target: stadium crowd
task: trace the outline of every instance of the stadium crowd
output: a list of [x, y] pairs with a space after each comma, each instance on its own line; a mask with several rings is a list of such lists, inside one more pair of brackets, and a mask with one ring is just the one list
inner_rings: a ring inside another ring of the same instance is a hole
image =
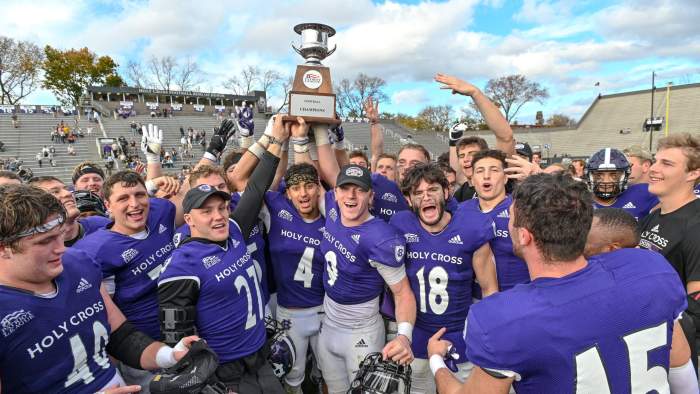
[[[0, 391], [11, 393], [323, 393], [699, 393], [697, 372], [700, 312], [700, 136], [675, 132], [659, 141], [655, 157], [640, 147], [602, 147], [587, 160], [540, 167], [541, 155], [517, 140], [500, 110], [476, 87], [451, 75], [436, 74], [439, 87], [471, 99], [496, 137], [495, 147], [456, 124], [450, 131], [445, 154], [435, 159], [421, 144], [405, 143], [396, 154], [384, 152], [379, 103], [371, 98], [364, 104], [371, 134], [371, 155], [346, 149], [343, 127], [271, 118], [256, 142], [252, 115], [241, 111], [201, 138], [205, 152], [193, 170], [175, 176], [163, 170], [181, 151], [164, 149], [162, 131], [152, 124], [130, 127], [141, 144], [121, 138], [108, 152], [127, 158], [145, 154], [146, 162], [108, 176], [98, 163], [84, 162], [74, 169], [71, 185], [51, 176], [21, 177], [12, 171], [0, 171]], [[222, 154], [236, 134], [241, 149]], [[180, 132], [191, 147], [194, 131]]]

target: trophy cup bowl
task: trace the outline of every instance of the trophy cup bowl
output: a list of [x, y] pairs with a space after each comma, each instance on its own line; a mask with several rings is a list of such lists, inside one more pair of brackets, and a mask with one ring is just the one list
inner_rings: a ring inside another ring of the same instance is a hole
[[336, 117], [336, 97], [334, 93], [329, 68], [320, 63], [335, 51], [336, 47], [330, 50], [328, 48], [328, 38], [333, 36], [337, 32], [332, 27], [318, 23], [303, 23], [295, 26], [294, 31], [301, 36], [301, 44], [299, 49], [292, 44], [292, 48], [305, 59], [305, 65], [298, 65], [292, 88], [289, 93], [288, 106], [288, 115], [282, 119], [287, 120], [295, 120], [298, 116], [304, 118], [308, 123], [313, 122], [332, 125], [341, 123]]
[[303, 23], [295, 26], [294, 31], [301, 36], [301, 46], [297, 49], [292, 43], [292, 48], [305, 59], [307, 65], [321, 65], [321, 61], [332, 54], [337, 47], [335, 47], [329, 51], [328, 46], [328, 37], [332, 37], [336, 32], [333, 28], [324, 24], [316, 23]]

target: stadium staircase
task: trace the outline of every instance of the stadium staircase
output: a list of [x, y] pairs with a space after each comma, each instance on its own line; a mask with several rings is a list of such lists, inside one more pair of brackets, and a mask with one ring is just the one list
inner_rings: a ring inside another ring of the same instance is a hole
[[[68, 143], [51, 142], [50, 133], [61, 120], [72, 129], [74, 125], [74, 116], [59, 116], [55, 118], [51, 115], [41, 114], [18, 114], [20, 128], [14, 129], [11, 122], [10, 115], [4, 114], [0, 117], [0, 139], [4, 144], [5, 151], [0, 153], [0, 158], [17, 158], [23, 161], [23, 165], [31, 168], [35, 176], [46, 175], [55, 176], [71, 185], [71, 176], [74, 167], [81, 162], [89, 160], [101, 163], [102, 161], [98, 153], [96, 138], [103, 137], [98, 124], [90, 123], [84, 117], [78, 122], [86, 137], [78, 138], [74, 145], [76, 155], [72, 156], [67, 153]], [[36, 160], [36, 155], [45, 145], [49, 148], [52, 144], [56, 150], [54, 157], [57, 167], [51, 167], [48, 158], [44, 158], [41, 169]], [[87, 126], [93, 128], [91, 136], [87, 135]]]
[[[165, 118], [152, 117], [145, 115], [137, 115], [126, 119], [103, 117], [102, 122], [108, 137], [118, 139], [121, 135], [129, 141], [135, 140], [140, 145], [141, 135], [133, 135], [130, 126], [132, 122], [144, 124], [154, 124], [163, 130], [163, 148], [167, 151], [180, 146], [180, 127], [183, 127], [186, 134], [189, 126], [196, 130], [205, 130], [207, 143], [211, 136], [214, 127], [218, 127], [221, 122], [216, 117], [209, 115], [177, 115]], [[192, 152], [193, 158], [178, 158], [172, 169], [164, 168], [164, 172], [174, 172], [181, 169], [186, 165], [193, 166], [199, 161], [204, 151], [200, 145], [193, 143]], [[256, 113], [254, 117], [255, 125], [255, 135], [258, 136], [262, 134], [267, 121], [263, 114]], [[238, 138], [234, 137], [229, 143], [226, 152], [237, 147]], [[139, 149], [139, 156], [145, 163], [145, 158]]]

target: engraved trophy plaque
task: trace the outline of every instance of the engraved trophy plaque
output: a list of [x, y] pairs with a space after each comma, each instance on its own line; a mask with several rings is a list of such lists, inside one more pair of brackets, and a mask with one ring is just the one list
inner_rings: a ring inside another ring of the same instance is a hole
[[332, 27], [318, 23], [303, 23], [295, 26], [294, 31], [301, 36], [301, 44], [299, 49], [292, 44], [292, 48], [306, 60], [305, 64], [297, 66], [292, 88], [289, 94], [289, 100], [288, 115], [283, 119], [292, 121], [298, 116], [304, 118], [307, 123], [311, 122], [329, 124], [337, 124], [341, 123], [336, 118], [336, 97], [332, 90], [332, 82], [329, 68], [322, 65], [321, 61], [332, 54], [336, 48], [328, 50], [328, 37], [332, 37], [336, 33]]

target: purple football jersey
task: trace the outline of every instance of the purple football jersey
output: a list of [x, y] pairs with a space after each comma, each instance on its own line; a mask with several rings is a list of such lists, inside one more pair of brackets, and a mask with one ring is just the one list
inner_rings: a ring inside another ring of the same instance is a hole
[[174, 248], [172, 241], [174, 233], [175, 207], [171, 202], [163, 199], [151, 198], [147, 221], [147, 238], [138, 239], [111, 231], [111, 225], [96, 231], [78, 242], [74, 247], [83, 250], [94, 257], [101, 266], [104, 278], [114, 276], [115, 288], [114, 301], [131, 323], [155, 339], [160, 338], [160, 329], [158, 317], [157, 282], [163, 264], [171, 254]]
[[648, 191], [648, 184], [645, 183], [641, 184], [629, 185], [625, 191], [617, 197], [614, 203], [608, 206], [602, 205], [594, 201], [594, 208], [603, 208], [605, 207], [620, 208], [633, 215], [635, 219], [639, 220], [648, 215], [652, 208], [656, 206], [659, 202], [658, 198]]
[[262, 347], [266, 339], [264, 320], [264, 301], [261, 286], [261, 273], [255, 265], [236, 223], [229, 223], [233, 230], [225, 248], [217, 244], [195, 240], [185, 241], [177, 247], [166, 264], [159, 278], [159, 284], [182, 279], [192, 279], [199, 283], [199, 292], [196, 305], [197, 315], [195, 323], [198, 333], [218, 355], [221, 363], [230, 362], [254, 353]]
[[[417, 311], [416, 326], [433, 333], [445, 326], [450, 332], [462, 332], [467, 314], [472, 303], [472, 290], [473, 275], [472, 256], [475, 251], [494, 238], [493, 221], [487, 216], [473, 209], [459, 209], [454, 214], [446, 228], [437, 234], [430, 233], [422, 227], [418, 218], [413, 212], [406, 211], [395, 214], [390, 223], [402, 233], [406, 242], [406, 255], [405, 259], [406, 273], [412, 290], [416, 298]], [[426, 343], [413, 342], [415, 357], [427, 358]]]
[[299, 214], [292, 203], [284, 194], [268, 191], [265, 196], [265, 202], [270, 213], [270, 229], [268, 234], [270, 257], [271, 264], [277, 291], [277, 301], [279, 305], [288, 308], [305, 308], [317, 306], [323, 303], [324, 290], [322, 281], [323, 279], [324, 261], [320, 248], [325, 220], [322, 216], [311, 222], [305, 221]]
[[371, 211], [372, 214], [388, 222], [392, 215], [398, 212], [410, 209], [408, 204], [397, 184], [382, 175], [374, 172], [371, 176], [372, 180], [372, 188], [374, 195]]
[[530, 283], [517, 286], [509, 291], [493, 295], [472, 306], [466, 330], [467, 356], [476, 366], [493, 371], [509, 371], [515, 373], [514, 390], [519, 393], [615, 393], [669, 392], [667, 374], [674, 321], [686, 307], [686, 294], [677, 274], [660, 254], [640, 249], [624, 249], [592, 257], [585, 268], [561, 278], [537, 278]]
[[396, 229], [381, 219], [374, 217], [358, 226], [352, 227], [345, 227], [341, 222], [340, 212], [332, 191], [325, 194], [326, 220], [321, 247], [326, 263], [323, 277], [325, 292], [334, 301], [341, 304], [350, 305], [367, 302], [379, 296], [384, 288], [384, 281], [375, 267], [371, 265], [370, 260], [382, 264], [393, 267], [399, 267], [404, 263], [405, 243], [403, 239]]
[[700, 196], [700, 183], [696, 185], [695, 184], [694, 192], [696, 196]]
[[[262, 279], [264, 299], [266, 303], [270, 300], [270, 293], [275, 291], [273, 286], [271, 274], [266, 253], [267, 242], [265, 236], [265, 230], [263, 222], [259, 221], [257, 225], [253, 227], [248, 237], [248, 250], [251, 254], [255, 263], [258, 267], [258, 269], [262, 269], [263, 274]], [[233, 213], [241, 197], [241, 193], [232, 193], [230, 209]]]
[[91, 393], [99, 391], [115, 376], [116, 371], [106, 354], [106, 346], [109, 339], [110, 329], [103, 299], [99, 291], [102, 279], [102, 275], [99, 264], [84, 252], [73, 248], [68, 248], [62, 257], [63, 271], [55, 280], [57, 290], [54, 296], [42, 297], [26, 291], [0, 285], [0, 315], [3, 334], [0, 338], [0, 377], [3, 392], [12, 393]]
[[107, 225], [111, 223], [111, 219], [101, 216], [90, 216], [88, 217], [80, 218], [78, 221], [84, 230], [84, 236], [86, 236], [98, 230], [98, 229], [106, 227]]
[[[508, 225], [509, 219], [509, 208], [512, 203], [512, 198], [509, 196], [488, 213], [481, 213], [489, 216], [495, 224], [496, 232], [496, 236], [490, 243], [491, 248], [495, 258], [499, 287], [500, 291], [505, 291], [521, 283], [528, 283], [530, 280], [529, 272], [525, 261], [514, 255]], [[479, 199], [471, 199], [464, 201], [461, 205], [479, 211]]]

